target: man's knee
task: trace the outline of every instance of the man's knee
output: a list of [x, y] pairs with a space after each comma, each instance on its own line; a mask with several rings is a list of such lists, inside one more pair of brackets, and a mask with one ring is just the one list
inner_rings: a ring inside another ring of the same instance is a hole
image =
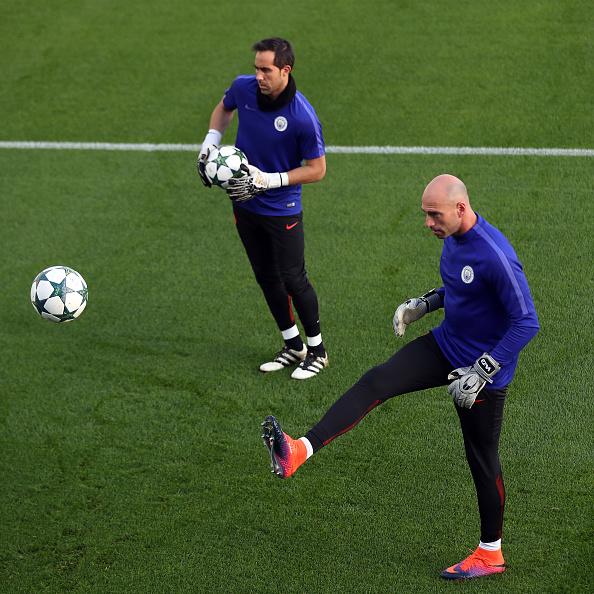
[[281, 272], [281, 279], [288, 293], [293, 296], [299, 296], [307, 291], [312, 287], [304, 270], [296, 272], [292, 271]]
[[262, 270], [254, 269], [254, 273], [257, 283], [264, 289], [273, 289], [283, 285], [283, 281], [278, 273], [267, 270]]

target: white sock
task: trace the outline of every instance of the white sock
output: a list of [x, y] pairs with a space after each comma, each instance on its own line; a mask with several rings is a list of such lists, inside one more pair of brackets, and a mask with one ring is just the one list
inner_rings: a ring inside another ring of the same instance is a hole
[[501, 547], [501, 538], [496, 541], [485, 543], [484, 544], [481, 540], [479, 543], [479, 548], [489, 551], [498, 551]]
[[310, 458], [313, 454], [313, 448], [309, 440], [305, 437], [301, 437], [300, 440], [301, 441], [305, 444], [307, 453], [306, 460]]
[[284, 340], [289, 340], [298, 336], [299, 336], [299, 330], [296, 324], [288, 329], [281, 331], [282, 336]]
[[322, 342], [322, 338], [321, 333], [313, 337], [311, 337], [307, 336], [307, 342], [308, 346], [313, 347], [320, 345]]

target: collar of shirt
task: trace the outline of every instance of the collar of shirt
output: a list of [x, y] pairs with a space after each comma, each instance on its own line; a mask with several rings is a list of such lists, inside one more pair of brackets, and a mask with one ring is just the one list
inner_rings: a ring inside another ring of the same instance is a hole
[[476, 212], [477, 220], [474, 226], [462, 235], [456, 236], [458, 235], [452, 235], [452, 240], [458, 244], [462, 244], [472, 240], [472, 239], [476, 237], [477, 233], [476, 228], [483, 226], [484, 219]]
[[259, 88], [257, 90], [257, 97], [258, 107], [263, 111], [277, 111], [290, 103], [296, 95], [296, 84], [291, 74], [289, 74], [289, 79], [286, 87], [279, 95], [276, 99], [272, 99], [261, 92]]

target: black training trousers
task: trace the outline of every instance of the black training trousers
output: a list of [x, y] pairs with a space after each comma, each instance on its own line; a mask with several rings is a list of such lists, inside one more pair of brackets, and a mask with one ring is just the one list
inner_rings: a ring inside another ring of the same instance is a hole
[[[447, 376], [452, 370], [452, 366], [445, 357], [431, 333], [410, 342], [384, 363], [366, 372], [340, 399], [335, 402], [320, 421], [306, 435], [315, 451], [351, 429], [371, 410], [394, 396], [448, 384]], [[476, 488], [481, 524], [481, 541], [490, 542], [501, 539], [505, 493], [498, 451], [506, 390], [495, 390], [484, 388], [479, 394], [473, 406], [469, 409], [456, 406], [461, 426], [467, 459]]]
[[295, 323], [292, 307], [293, 303], [303, 325], [306, 336], [314, 337], [320, 334], [319, 311], [317, 295], [308, 278], [305, 267], [303, 218], [301, 213], [289, 216], [267, 216], [255, 214], [234, 205], [234, 211], [237, 230], [243, 244], [257, 281], [263, 292], [270, 310], [278, 326], [281, 331], [291, 328]]

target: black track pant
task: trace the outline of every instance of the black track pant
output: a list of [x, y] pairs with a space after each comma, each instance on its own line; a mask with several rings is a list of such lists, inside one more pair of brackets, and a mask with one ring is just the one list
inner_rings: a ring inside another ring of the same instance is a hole
[[[371, 410], [393, 396], [448, 384], [447, 375], [453, 368], [441, 351], [433, 336], [429, 333], [410, 342], [384, 363], [368, 371], [340, 399], [335, 402], [321, 420], [306, 435], [315, 451], [351, 429]], [[476, 488], [481, 524], [481, 541], [491, 542], [501, 538], [505, 493], [498, 451], [506, 390], [490, 390], [485, 388], [480, 393], [471, 409], [456, 407], [461, 426], [467, 459]]]
[[319, 311], [317, 296], [307, 276], [304, 255], [304, 234], [302, 213], [290, 216], [268, 216], [258, 215], [236, 206], [234, 210], [237, 229], [258, 283], [262, 290], [270, 310], [280, 330], [286, 330], [295, 324], [292, 308], [293, 303], [303, 325], [306, 335], [312, 337], [320, 334]]

